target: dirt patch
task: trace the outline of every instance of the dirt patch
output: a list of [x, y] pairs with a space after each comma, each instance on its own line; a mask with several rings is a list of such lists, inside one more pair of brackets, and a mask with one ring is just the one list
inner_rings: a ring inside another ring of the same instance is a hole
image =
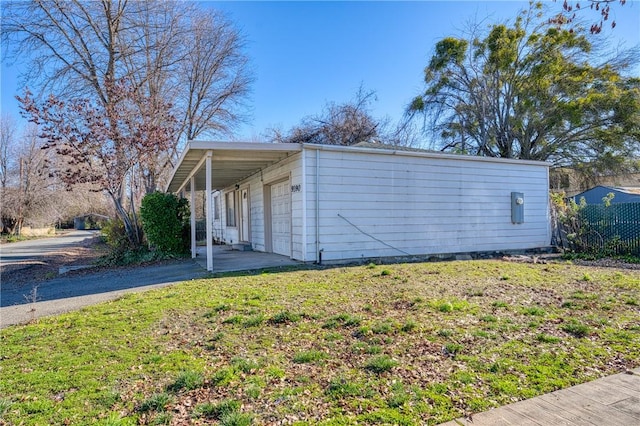
[[[0, 273], [3, 284], [8, 284], [19, 286], [40, 282], [58, 277], [60, 267], [67, 266], [90, 265], [95, 265], [98, 260], [108, 252], [108, 247], [99, 236], [94, 238], [88, 239], [74, 247], [70, 247], [54, 253], [40, 259], [31, 261], [19, 262], [9, 265], [0, 266]], [[81, 273], [81, 271], [73, 271], [66, 274], [72, 274]]]
[[[621, 259], [605, 258], [591, 260], [575, 259], [570, 262], [576, 265], [594, 267], [615, 268], [633, 270], [640, 270], [640, 263], [631, 263]], [[544, 264], [551, 263], [562, 263], [566, 261], [560, 254], [550, 254], [552, 255], [532, 256], [521, 255], [513, 256], [506, 256], [502, 257], [502, 260], [510, 262], [521, 263]]]
[[624, 269], [635, 270], [640, 270], [640, 264], [636, 263], [630, 263], [619, 259], [603, 258], [604, 259], [590, 260], [573, 260], [572, 262], [577, 265], [595, 267], [603, 267]]

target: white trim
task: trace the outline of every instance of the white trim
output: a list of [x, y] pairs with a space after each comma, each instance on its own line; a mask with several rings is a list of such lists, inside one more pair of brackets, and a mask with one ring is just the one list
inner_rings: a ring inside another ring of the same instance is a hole
[[207, 271], [213, 271], [213, 250], [212, 241], [213, 237], [212, 226], [212, 174], [212, 151], [208, 151], [205, 158], [206, 176], [206, 231], [207, 267]]
[[192, 176], [190, 179], [190, 210], [191, 218], [190, 216], [191, 232], [191, 257], [196, 258], [197, 251], [196, 250], [196, 221], [195, 202], [196, 198], [195, 189], [195, 178]]
[[[251, 243], [251, 232], [250, 201], [250, 189], [248, 185], [243, 185], [239, 190], [239, 211], [240, 209], [239, 216], [240, 222], [238, 227], [239, 233], [239, 242], [245, 242]], [[244, 195], [246, 192], [246, 209], [245, 206]], [[246, 236], [244, 230], [244, 229], [246, 226]]]
[[[199, 161], [189, 174], [185, 180], [184, 180], [179, 189], [177, 192], [179, 192], [188, 184], [186, 183], [190, 181], [190, 179], [194, 177], [200, 169], [206, 160], [206, 155], [204, 155]], [[178, 168], [174, 168], [174, 174], [177, 169]], [[169, 180], [169, 182], [173, 179], [172, 175], [172, 179]]]
[[302, 228], [301, 232], [302, 248], [302, 261], [307, 261], [307, 196], [307, 192], [306, 161], [306, 156], [305, 152], [302, 152], [301, 157], [301, 180], [300, 184], [302, 185]]
[[316, 239], [315, 243], [316, 251], [315, 258], [316, 256], [316, 263], [320, 264], [320, 221], [319, 214], [320, 210], [319, 199], [319, 186], [320, 164], [320, 150], [316, 150], [316, 164], [315, 195], [315, 233]]

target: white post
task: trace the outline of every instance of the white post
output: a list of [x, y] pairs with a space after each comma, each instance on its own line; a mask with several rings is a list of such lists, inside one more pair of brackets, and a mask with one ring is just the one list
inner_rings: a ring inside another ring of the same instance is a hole
[[192, 176], [190, 179], [190, 213], [191, 235], [191, 250], [192, 258], [196, 258], [197, 253], [196, 250], [196, 210], [195, 206], [196, 200], [195, 193], [196, 195], [195, 182], [195, 177]]
[[213, 263], [212, 226], [212, 184], [212, 151], [208, 151], [206, 155], [206, 215], [206, 232], [207, 264], [207, 270], [211, 272], [213, 269]]

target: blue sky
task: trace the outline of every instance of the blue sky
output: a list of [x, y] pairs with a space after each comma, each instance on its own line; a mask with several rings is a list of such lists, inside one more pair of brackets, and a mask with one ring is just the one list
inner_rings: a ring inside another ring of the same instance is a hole
[[[443, 37], [461, 35], [468, 22], [483, 21], [488, 25], [514, 18], [519, 10], [527, 6], [527, 1], [438, 1], [406, 2], [337, 1], [315, 2], [204, 2], [203, 7], [214, 7], [225, 12], [242, 32], [247, 40], [247, 51], [256, 78], [250, 99], [250, 122], [240, 128], [236, 137], [240, 140], [257, 140], [268, 127], [279, 127], [285, 130], [296, 124], [305, 116], [319, 112], [327, 101], [343, 102], [352, 99], [361, 83], [365, 89], [377, 91], [377, 100], [373, 106], [373, 115], [379, 118], [389, 116], [393, 121], [400, 118], [406, 105], [422, 88], [422, 71], [429, 60], [434, 44]], [[622, 41], [627, 48], [640, 44], [640, 1], [630, 1], [623, 8], [616, 4], [611, 16], [617, 23], [615, 30], [605, 29], [613, 45]], [[21, 93], [16, 76], [22, 64], [9, 65], [2, 63], [2, 110], [18, 116], [14, 95]], [[560, 8], [560, 0], [551, 7]], [[587, 18], [598, 18], [593, 12]]]

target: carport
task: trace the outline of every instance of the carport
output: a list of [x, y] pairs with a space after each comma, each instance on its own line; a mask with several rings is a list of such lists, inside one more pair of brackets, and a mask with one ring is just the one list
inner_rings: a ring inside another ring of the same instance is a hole
[[302, 150], [301, 144], [284, 144], [226, 142], [189, 141], [186, 146], [167, 186], [167, 192], [184, 194], [186, 190], [190, 192], [191, 219], [191, 248], [192, 258], [196, 258], [196, 224], [195, 197], [196, 191], [205, 191], [206, 251], [206, 267], [208, 271], [213, 271], [213, 233], [212, 229], [213, 203], [212, 192], [229, 187]]

